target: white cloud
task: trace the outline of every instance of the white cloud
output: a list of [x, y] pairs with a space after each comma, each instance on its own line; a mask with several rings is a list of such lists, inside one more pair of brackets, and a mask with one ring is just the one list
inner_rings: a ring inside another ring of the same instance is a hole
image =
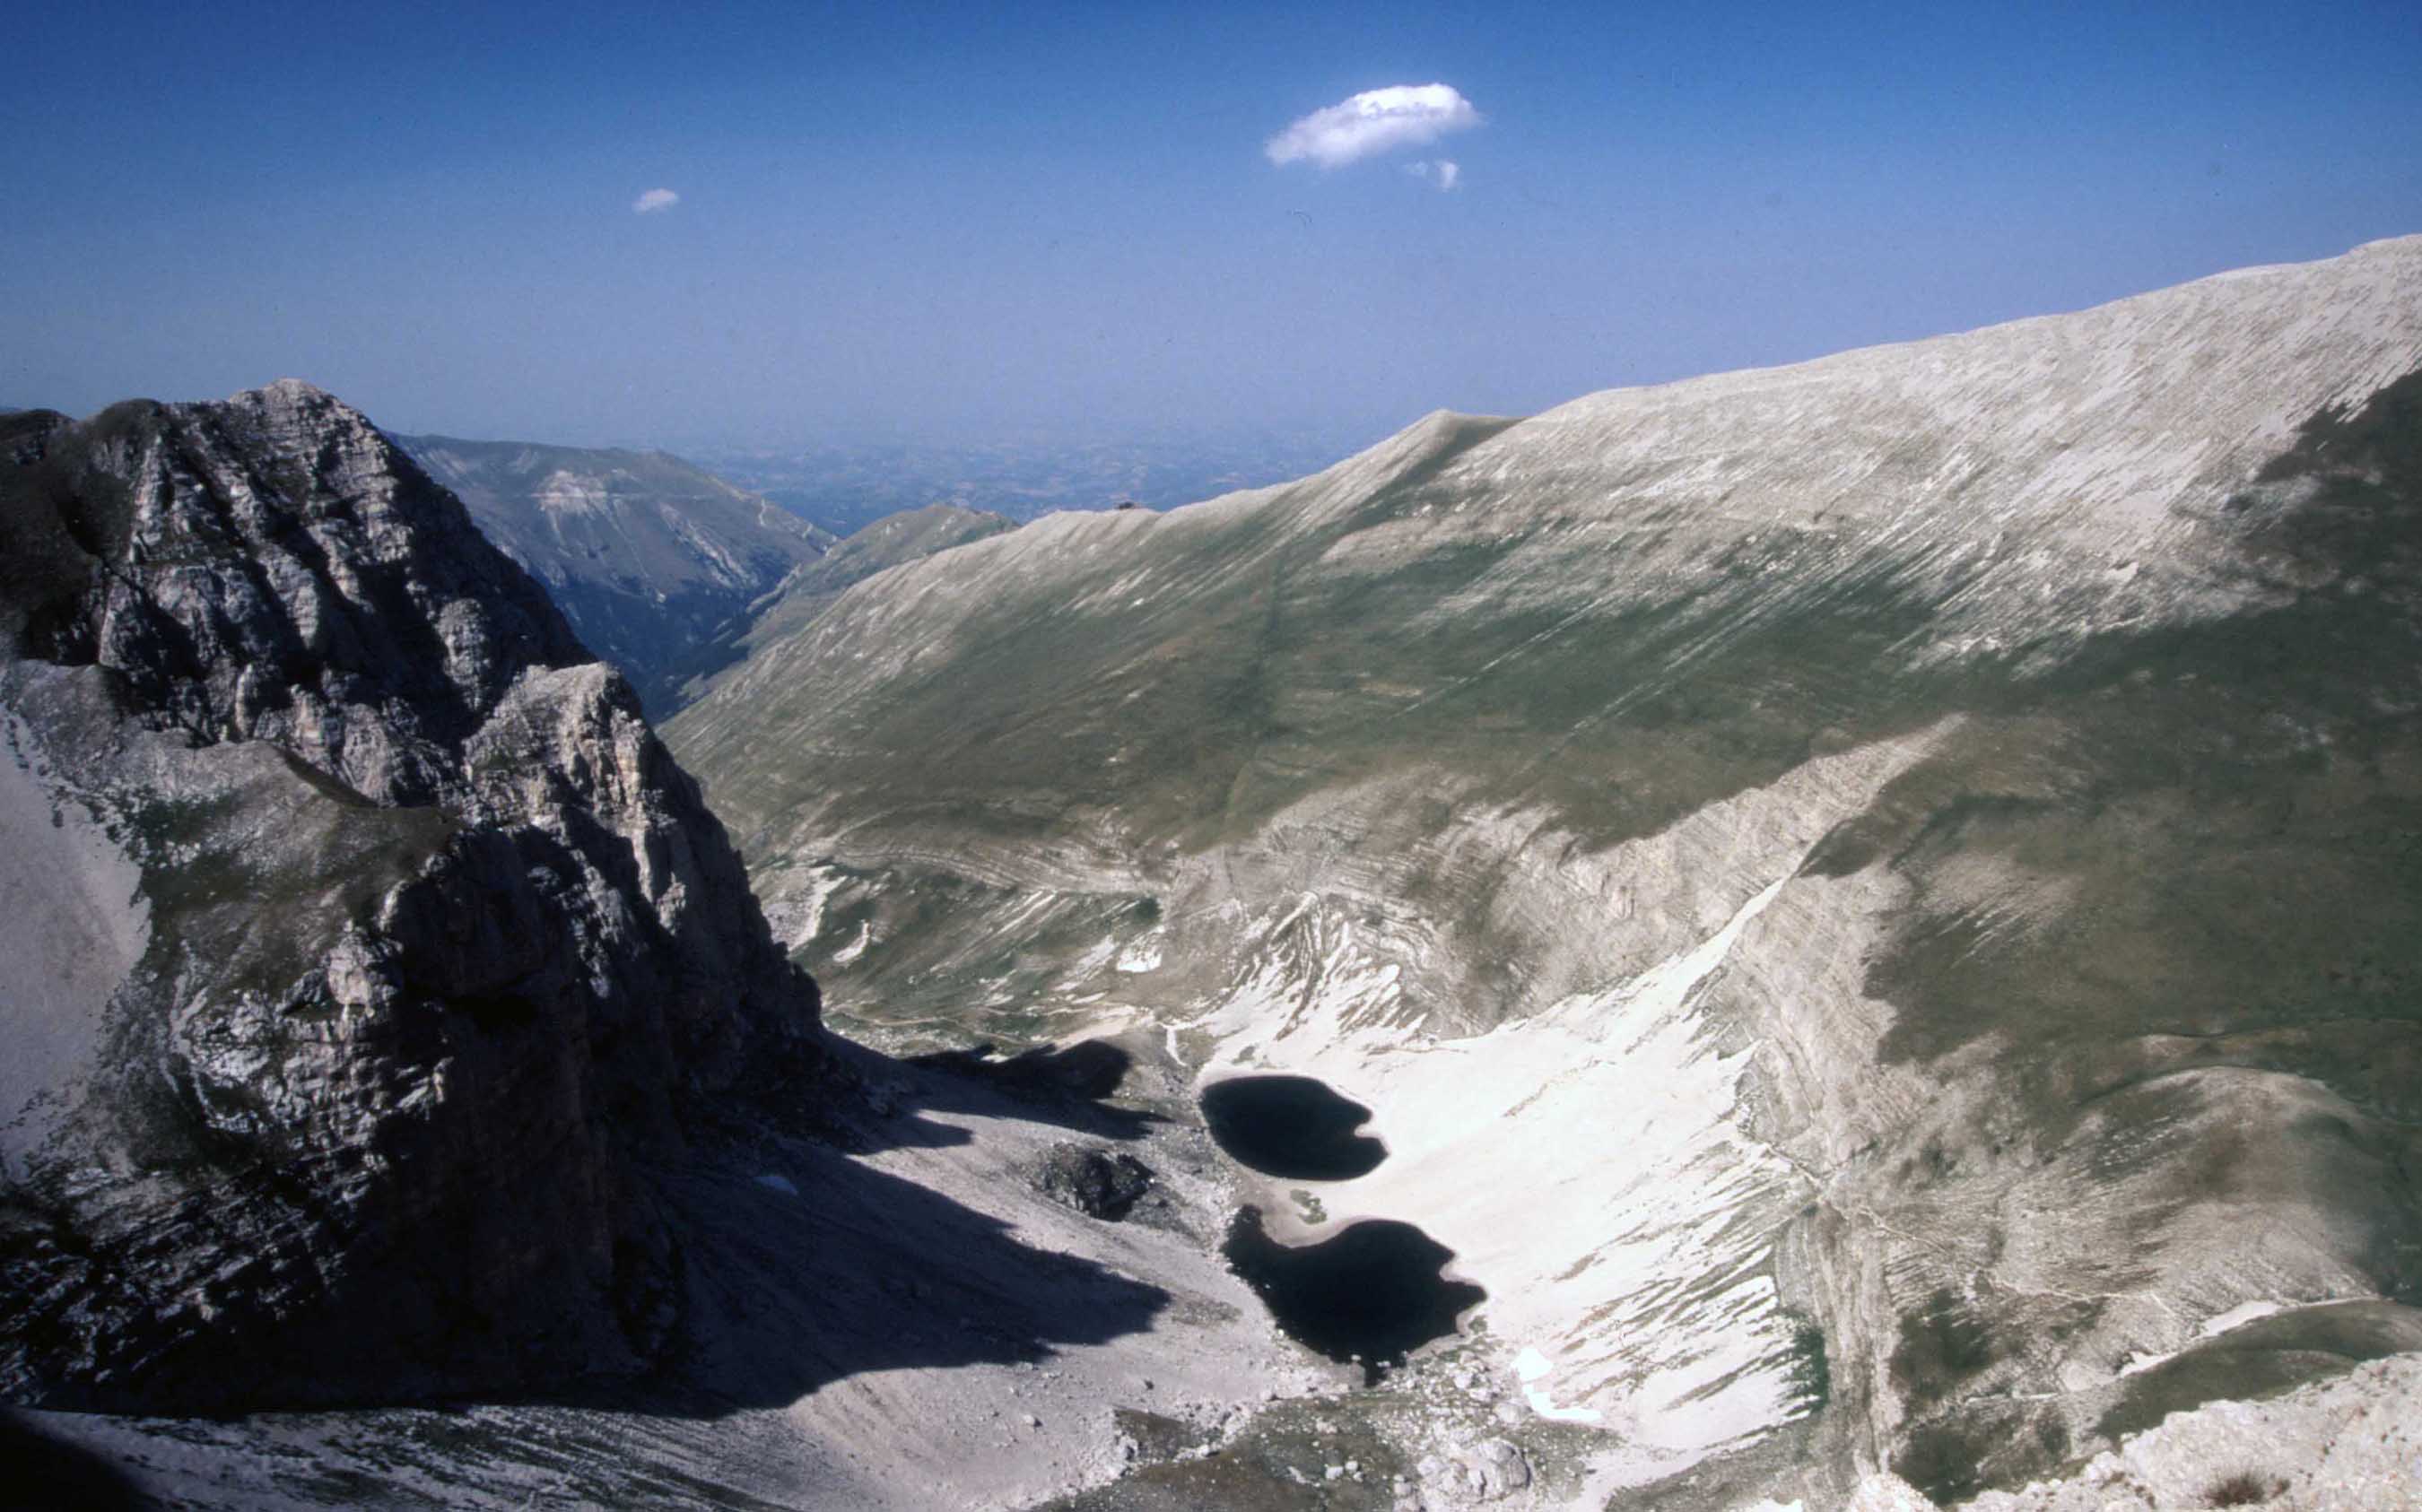
[[1460, 175], [1459, 164], [1449, 160], [1439, 160], [1434, 163], [1428, 160], [1418, 160], [1403, 165], [1405, 172], [1410, 176], [1433, 182], [1442, 191], [1451, 191], [1458, 185]]
[[1282, 164], [1308, 159], [1325, 168], [1340, 166], [1387, 150], [1426, 145], [1448, 132], [1480, 125], [1483, 117], [1454, 88], [1441, 83], [1418, 86], [1394, 86], [1364, 92], [1299, 118], [1266, 143], [1265, 151], [1272, 163]]
[[643, 214], [666, 210], [678, 204], [681, 196], [669, 188], [654, 188], [642, 193], [632, 204], [633, 212]]

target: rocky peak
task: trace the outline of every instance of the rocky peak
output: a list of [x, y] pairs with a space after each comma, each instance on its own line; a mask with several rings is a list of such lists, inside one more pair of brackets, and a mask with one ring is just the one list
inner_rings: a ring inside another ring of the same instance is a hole
[[76, 538], [96, 576], [89, 592], [66, 585], [76, 611], [41, 629], [27, 649], [67, 663], [93, 662], [120, 672], [155, 714], [203, 740], [270, 740], [376, 801], [410, 803], [437, 799], [449, 785], [450, 756], [525, 671], [592, 661], [536, 584], [481, 539], [460, 503], [433, 483], [354, 409], [291, 379], [213, 405], [120, 404], [77, 430], [64, 453], [48, 441], [26, 483], [56, 501], [79, 501], [92, 516]]
[[[814, 1064], [815, 989], [775, 947], [726, 835], [647, 725], [624, 678], [590, 657], [537, 584], [479, 533], [461, 506], [354, 409], [291, 380], [216, 404], [122, 403], [81, 424], [49, 413], [9, 417], [0, 453], [0, 690], [14, 766], [0, 803], [5, 839], [87, 880], [134, 877], [134, 887], [25, 888], [24, 941], [55, 939], [84, 895], [121, 912], [126, 951], [14, 970], [4, 983], [12, 1016], [41, 1021], [47, 1074], [10, 1081], [0, 1197], [0, 1386], [38, 1399], [153, 1407], [375, 1396], [511, 1384], [641, 1364], [666, 1335], [676, 1242], [655, 1214], [643, 1165], [676, 1149], [699, 1097]], [[212, 1344], [246, 1339], [239, 1368]]]

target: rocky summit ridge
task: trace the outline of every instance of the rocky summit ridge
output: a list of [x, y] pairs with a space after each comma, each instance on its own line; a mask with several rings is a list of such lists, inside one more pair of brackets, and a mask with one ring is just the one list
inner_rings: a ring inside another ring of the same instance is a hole
[[307, 384], [285, 382], [214, 404], [122, 403], [83, 422], [39, 411], [0, 421], [0, 691], [9, 750], [0, 765], [0, 991], [12, 1014], [0, 1137], [0, 1391], [23, 1402], [159, 1411], [428, 1397], [639, 1368], [672, 1326], [680, 1246], [653, 1198], [648, 1164], [680, 1148], [703, 1099], [813, 1065], [815, 989], [772, 944], [734, 853], [691, 783], [650, 730], [628, 682], [590, 656], [534, 580], [480, 535], [461, 505], [357, 413]]

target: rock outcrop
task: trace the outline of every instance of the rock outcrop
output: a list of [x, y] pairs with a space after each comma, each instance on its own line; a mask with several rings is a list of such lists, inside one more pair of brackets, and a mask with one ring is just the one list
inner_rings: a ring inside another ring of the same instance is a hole
[[1050, 1146], [1030, 1175], [1031, 1184], [1044, 1195], [1087, 1216], [1114, 1222], [1124, 1218], [1152, 1185], [1153, 1173], [1138, 1159], [1118, 1150], [1064, 1142]]
[[291, 381], [214, 404], [123, 403], [82, 423], [37, 411], [0, 422], [0, 691], [9, 750], [0, 772], [0, 896], [9, 904], [1, 977], [11, 1065], [0, 1086], [0, 1394], [24, 1402], [162, 1411], [527, 1391], [645, 1364], [674, 1321], [681, 1248], [660, 1216], [648, 1171], [675, 1156], [709, 1099], [811, 1080], [819, 1060], [816, 990], [774, 947], [733, 850], [618, 673], [593, 660], [532, 578], [480, 536], [460, 505], [353, 409]]
[[[2185, 1508], [2262, 1508], [2273, 1512], [2401, 1512], [2414, 1504], [2417, 1477], [2422, 1475], [2422, 1428], [2411, 1410], [2422, 1388], [2422, 1353], [2358, 1364], [2346, 1373], [2266, 1400], [2221, 1400], [2174, 1414], [2059, 1475], [2009, 1491], [1990, 1491], [1962, 1504], [1966, 1512], [2162, 1512]], [[1938, 1504], [1889, 1472], [1862, 1478], [1842, 1512], [1936, 1512]]]

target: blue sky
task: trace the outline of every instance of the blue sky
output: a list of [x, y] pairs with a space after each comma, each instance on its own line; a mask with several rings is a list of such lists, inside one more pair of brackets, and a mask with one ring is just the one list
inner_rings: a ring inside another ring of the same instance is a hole
[[[1039, 17], [986, 7], [656, 6], [586, 9], [296, 5], [23, 7], [10, 18], [0, 251], [10, 315], [0, 335], [0, 402], [87, 411], [122, 397], [207, 397], [291, 374], [323, 383], [393, 429], [581, 442], [708, 443], [1312, 429], [1360, 444], [1434, 409], [1528, 413], [1597, 388], [1767, 363], [2086, 304], [2238, 265], [2320, 257], [2422, 224], [2422, 4], [2210, 4], [2185, 6], [1591, 5], [1515, 8], [1064, 7]], [[1445, 83], [1483, 118], [1436, 142], [1329, 167], [1264, 151], [1293, 121], [1368, 89]], [[1452, 190], [1406, 164], [1455, 162]], [[634, 200], [662, 187], [679, 203], [640, 214]]]

